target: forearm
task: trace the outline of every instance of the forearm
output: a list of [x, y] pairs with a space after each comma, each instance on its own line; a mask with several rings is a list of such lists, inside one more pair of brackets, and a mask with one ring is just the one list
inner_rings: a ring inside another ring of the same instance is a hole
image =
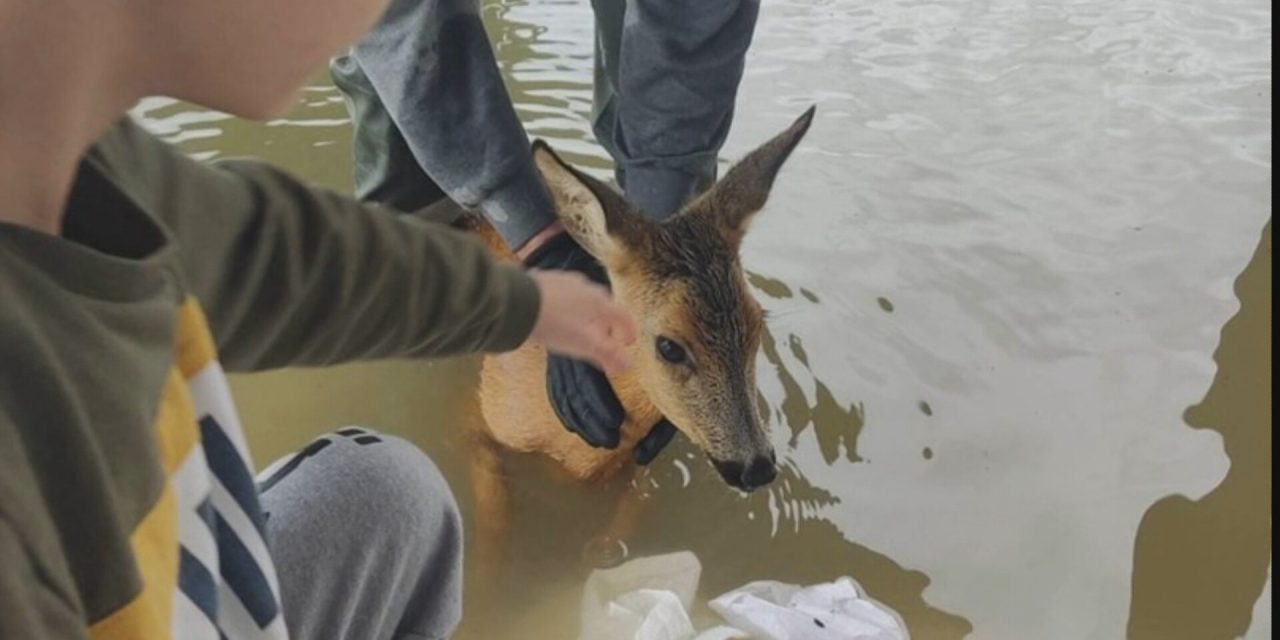
[[533, 281], [517, 267], [497, 264], [477, 239], [440, 224], [434, 224], [307, 185], [287, 173], [259, 162], [230, 162], [211, 167], [197, 162], [126, 122], [94, 146], [93, 161], [142, 206], [158, 216], [178, 243], [187, 290], [202, 303], [224, 364], [230, 369], [252, 370], [293, 365], [316, 365], [371, 358], [435, 356], [474, 351], [512, 350], [527, 338], [538, 312], [539, 296]]

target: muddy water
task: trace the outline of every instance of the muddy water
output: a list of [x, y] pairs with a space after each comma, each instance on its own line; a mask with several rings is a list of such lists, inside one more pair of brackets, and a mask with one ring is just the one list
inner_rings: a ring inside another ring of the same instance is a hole
[[[688, 443], [678, 442], [639, 481], [647, 498], [626, 547], [633, 556], [689, 548], [703, 561], [705, 596], [760, 577], [810, 583], [848, 574], [903, 615], [916, 638], [1270, 638], [1271, 488], [1270, 4], [1261, 1], [957, 2], [826, 0], [765, 3], [725, 158], [733, 160], [815, 102], [820, 114], [745, 243], [744, 260], [771, 324], [760, 367], [760, 385], [784, 470], [770, 490], [747, 497], [728, 490]], [[235, 391], [261, 465], [333, 427], [360, 423], [412, 438], [439, 461], [469, 513], [468, 449], [460, 425], [474, 418], [475, 361], [360, 364], [327, 371], [285, 371], [238, 378]], [[563, 483], [534, 460], [510, 458], [506, 469], [513, 493], [502, 588], [496, 597], [473, 599], [463, 637], [572, 637], [585, 567], [582, 547], [604, 527], [625, 483], [586, 487]], [[530, 129], [597, 171], [608, 164], [589, 138], [591, 19], [588, 3], [542, 1], [486, 7], [486, 16], [520, 113]], [[341, 100], [321, 74], [288, 118], [260, 126], [158, 99], [138, 109], [150, 124], [200, 157], [255, 155], [277, 161], [322, 184], [348, 189], [349, 133]]]

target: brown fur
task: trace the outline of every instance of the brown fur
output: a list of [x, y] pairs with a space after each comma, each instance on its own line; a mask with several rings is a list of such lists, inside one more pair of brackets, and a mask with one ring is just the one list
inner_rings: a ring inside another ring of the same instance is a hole
[[[542, 453], [557, 461], [572, 476], [579, 479], [599, 478], [617, 471], [629, 460], [630, 452], [647, 427], [658, 421], [660, 415], [644, 391], [634, 371], [609, 379], [628, 416], [623, 428], [620, 446], [612, 450], [592, 448], [562, 426], [547, 400], [546, 381], [546, 352], [537, 345], [528, 345], [513, 352], [486, 357], [481, 375], [480, 392], [482, 413], [488, 435], [504, 446], [517, 451]], [[471, 222], [494, 253], [509, 259], [515, 259], [494, 230], [478, 219]]]
[[[545, 383], [546, 355], [541, 347], [527, 346], [511, 353], [486, 357], [482, 371], [480, 399], [488, 437], [505, 448], [547, 455], [577, 479], [599, 478], [624, 468], [636, 443], [664, 415], [714, 459], [744, 463], [773, 453], [757, 414], [754, 363], [763, 327], [763, 315], [747, 286], [736, 254], [750, 217], [763, 206], [779, 168], [806, 131], [814, 111], [810, 110], [786, 130], [746, 157], [704, 195], [664, 223], [654, 223], [632, 211], [615, 191], [566, 165], [546, 145], [535, 143], [534, 157], [567, 231], [608, 269], [615, 297], [637, 318], [641, 336], [632, 349], [633, 369], [610, 380], [627, 414], [619, 447], [609, 450], [592, 448], [562, 426], [548, 401]], [[653, 343], [659, 336], [675, 339], [691, 356], [693, 367], [676, 367], [662, 361]], [[515, 260], [494, 230], [477, 217], [468, 222], [497, 256]]]
[[[506, 524], [507, 496], [498, 448], [549, 456], [573, 479], [601, 479], [629, 467], [634, 446], [664, 416], [719, 464], [745, 465], [764, 462], [773, 478], [773, 451], [756, 408], [755, 359], [763, 331], [763, 313], [747, 287], [737, 253], [750, 218], [763, 206], [779, 168], [807, 130], [813, 114], [812, 108], [781, 134], [747, 156], [706, 193], [669, 220], [657, 224], [635, 213], [615, 191], [566, 165], [543, 143], [534, 143], [534, 158], [566, 230], [607, 269], [614, 296], [636, 318], [640, 337], [632, 348], [632, 369], [609, 380], [626, 412], [617, 449], [594, 449], [562, 425], [548, 401], [546, 386], [546, 351], [531, 344], [510, 353], [485, 357], [479, 391], [483, 424], [477, 426], [472, 479], [476, 499], [479, 590], [493, 588], [502, 554], [501, 540]], [[601, 540], [625, 539], [642, 501], [632, 496], [625, 498]], [[461, 223], [480, 236], [497, 257], [516, 260], [494, 229], [477, 216], [468, 216]], [[690, 356], [691, 365], [674, 365], [661, 359], [654, 344], [659, 337], [677, 341]]]
[[[498, 541], [505, 525], [506, 498], [497, 448], [547, 455], [576, 480], [602, 479], [630, 466], [632, 449], [657, 421], [665, 416], [714, 460], [743, 466], [766, 461], [772, 477], [773, 450], [756, 409], [755, 358], [763, 331], [763, 314], [746, 284], [737, 253], [751, 216], [761, 208], [783, 162], [808, 130], [812, 108], [786, 130], [750, 154], [704, 194], [672, 218], [657, 224], [636, 213], [610, 188], [568, 166], [544, 143], [534, 143], [534, 158], [565, 228], [608, 272], [615, 299], [634, 314], [640, 336], [632, 348], [632, 370], [608, 379], [627, 413], [617, 449], [595, 449], [563, 427], [547, 398], [547, 351], [530, 343], [514, 352], [486, 357], [480, 381], [480, 406], [485, 424], [477, 426], [474, 472], [482, 581], [492, 581], [500, 553]], [[477, 216], [467, 216], [460, 224], [478, 234], [499, 259], [516, 260], [493, 228]], [[655, 339], [673, 339], [689, 353], [690, 365], [671, 365], [658, 355]], [[636, 509], [622, 507], [605, 537], [622, 539]]]

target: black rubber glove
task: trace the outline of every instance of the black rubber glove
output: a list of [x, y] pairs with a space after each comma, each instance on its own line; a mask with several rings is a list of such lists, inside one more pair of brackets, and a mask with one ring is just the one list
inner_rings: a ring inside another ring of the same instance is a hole
[[[550, 402], [557, 416], [565, 426], [593, 447], [616, 448], [620, 440], [620, 427], [626, 414], [605, 375], [590, 363], [554, 354], [547, 354], [547, 388]], [[601, 265], [568, 234], [564, 233], [551, 238], [525, 259], [525, 265], [532, 268], [574, 271], [601, 285], [610, 286], [607, 276]], [[633, 455], [638, 464], [648, 464], [670, 442], [676, 428], [663, 418], [637, 445]]]
[[633, 451], [633, 456], [636, 463], [643, 466], [652, 462], [671, 440], [677, 431], [676, 426], [664, 418], [655, 424], [647, 435], [639, 441]]

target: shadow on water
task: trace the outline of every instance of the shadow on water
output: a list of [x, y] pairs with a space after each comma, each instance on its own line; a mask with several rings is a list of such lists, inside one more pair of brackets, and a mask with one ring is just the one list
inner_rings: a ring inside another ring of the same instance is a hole
[[1271, 557], [1272, 399], [1271, 385], [1272, 269], [1272, 236], [1269, 222], [1253, 257], [1234, 285], [1241, 309], [1222, 328], [1221, 341], [1214, 355], [1219, 370], [1203, 400], [1185, 412], [1186, 423], [1195, 429], [1210, 429], [1220, 433], [1232, 465], [1222, 483], [1198, 501], [1174, 494], [1155, 502], [1144, 515], [1135, 542], [1129, 636], [1136, 639], [1178, 639], [1239, 638], [1249, 629], [1254, 605], [1264, 589]]
[[[784, 398], [772, 412], [774, 423], [784, 422], [790, 430], [789, 446], [795, 449], [802, 434], [811, 427], [822, 424], [827, 427], [813, 429], [825, 463], [831, 465], [841, 457], [841, 448], [848, 462], [862, 462], [857, 452], [857, 439], [865, 424], [864, 409], [861, 404], [851, 404], [846, 407], [836, 400], [827, 384], [813, 376], [808, 356], [800, 336], [789, 333], [785, 345], [793, 358], [803, 366], [815, 385], [815, 400], [812, 406], [808, 403], [798, 380], [786, 367], [779, 351], [778, 342], [771, 331], [764, 334], [761, 347], [766, 360], [772, 365], [784, 392]], [[776, 299], [788, 299], [795, 295], [785, 283], [754, 273], [748, 273], [749, 282], [766, 296]], [[801, 295], [811, 302], [817, 302], [817, 296], [801, 288]], [[766, 401], [761, 398], [762, 415], [769, 415], [770, 411]]]

